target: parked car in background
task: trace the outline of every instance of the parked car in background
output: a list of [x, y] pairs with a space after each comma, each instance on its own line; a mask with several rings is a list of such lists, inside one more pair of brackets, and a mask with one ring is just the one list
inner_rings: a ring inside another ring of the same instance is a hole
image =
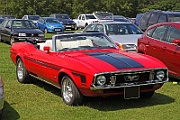
[[37, 25], [37, 27], [41, 30], [45, 32], [43, 33], [55, 32], [59, 33], [63, 33], [64, 32], [64, 28], [62, 22], [61, 22], [55, 18], [51, 17], [41, 17], [38, 21], [36, 25]]
[[87, 26], [83, 31], [84, 32], [96, 31], [104, 33], [109, 36], [112, 40], [118, 44], [120, 45], [118, 46], [122, 49], [130, 51], [136, 51], [137, 43], [138, 38], [140, 38], [143, 32], [136, 26], [133, 24], [129, 22], [100, 22], [96, 23], [93, 23]]
[[67, 14], [51, 14], [50, 17], [53, 17], [57, 19], [61, 22], [62, 22], [62, 23], [64, 27], [64, 29], [66, 29], [77, 30], [77, 26], [75, 22], [71, 19], [70, 18]]
[[139, 26], [139, 21], [140, 23], [141, 18], [144, 14], [143, 13], [139, 13], [138, 15], [137, 13], [134, 23], [136, 26]]
[[31, 20], [36, 24], [40, 17], [39, 15], [25, 15], [21, 18], [25, 20]]
[[34, 38], [44, 38], [44, 33], [36, 27], [36, 26], [33, 22], [29, 20], [15, 19], [7, 19], [3, 21], [0, 25], [0, 41], [9, 42], [10, 42], [11, 46], [14, 42], [22, 41], [26, 41], [25, 40], [33, 37]]
[[78, 29], [79, 28], [84, 28], [88, 25], [95, 22], [98, 22], [98, 18], [97, 20], [93, 14], [81, 14], [75, 19], [72, 20], [76, 23]]
[[106, 20], [119, 22], [130, 22], [127, 18], [121, 15], [114, 15], [112, 16], [107, 16], [103, 19]]
[[4, 104], [4, 87], [2, 77], [0, 75], [0, 120], [2, 119], [3, 112]]
[[39, 43], [35, 42], [21, 42], [13, 44], [10, 50], [10, 56], [12, 60], [16, 67], [16, 71], [17, 78], [20, 83], [25, 83], [30, 82], [32, 76], [33, 77], [43, 80], [48, 83], [60, 89], [61, 89], [61, 95], [64, 102], [68, 105], [78, 105], [82, 103], [84, 96], [95, 97], [97, 96], [102, 97], [116, 95], [124, 95], [124, 99], [137, 99], [141, 97], [152, 97], [155, 91], [156, 90], [162, 87], [164, 83], [168, 81], [168, 75], [167, 68], [162, 62], [157, 59], [147, 55], [143, 55], [133, 52], [128, 52], [120, 50], [116, 44], [110, 40], [107, 36], [102, 33], [71, 33], [67, 34], [58, 34], [53, 36], [52, 39], [47, 39], [43, 42]]
[[5, 20], [2, 18], [0, 18], [0, 24]]
[[9, 19], [15, 19], [17, 18], [13, 15], [0, 15], [0, 18]]
[[144, 31], [150, 26], [156, 23], [167, 22], [175, 22], [180, 21], [180, 12], [174, 11], [164, 11], [156, 10], [153, 10], [149, 11], [143, 14], [142, 18], [140, 20], [139, 25], [138, 25], [140, 29]]
[[108, 17], [113, 18], [113, 13], [107, 12], [100, 12], [97, 11], [92, 13], [95, 17], [95, 18], [99, 20], [97, 21], [113, 21], [111, 20], [107, 20], [106, 18]]
[[138, 52], [141, 53], [153, 56], [165, 63], [171, 76], [179, 79], [180, 77], [180, 61], [179, 63], [180, 55], [180, 22], [165, 22], [167, 23], [163, 23], [155, 24], [149, 27], [144, 33], [140, 39], [139, 37], [138, 44]]

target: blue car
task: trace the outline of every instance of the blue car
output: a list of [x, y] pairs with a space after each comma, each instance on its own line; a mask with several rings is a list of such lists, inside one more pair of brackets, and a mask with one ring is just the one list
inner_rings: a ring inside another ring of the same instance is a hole
[[49, 32], [53, 33], [51, 32], [63, 33], [64, 32], [64, 28], [61, 22], [56, 19], [57, 18], [49, 17], [41, 17], [37, 22], [36, 24], [39, 29], [43, 31], [45, 32], [43, 33], [51, 33]]

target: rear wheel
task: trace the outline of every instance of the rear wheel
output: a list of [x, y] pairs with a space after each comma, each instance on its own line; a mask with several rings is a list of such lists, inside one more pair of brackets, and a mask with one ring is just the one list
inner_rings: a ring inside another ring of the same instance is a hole
[[62, 78], [61, 87], [61, 95], [64, 102], [68, 105], [80, 105], [82, 103], [83, 97], [83, 96], [79, 91], [76, 86], [73, 82], [71, 78], [66, 75]]
[[144, 98], [150, 98], [154, 95], [154, 91], [149, 91], [151, 92], [146, 92], [141, 94], [141, 97]]
[[26, 83], [30, 82], [30, 78], [31, 78], [29, 75], [28, 71], [26, 69], [22, 60], [21, 59], [20, 57], [17, 61], [16, 68], [16, 72], [17, 78], [20, 83]]

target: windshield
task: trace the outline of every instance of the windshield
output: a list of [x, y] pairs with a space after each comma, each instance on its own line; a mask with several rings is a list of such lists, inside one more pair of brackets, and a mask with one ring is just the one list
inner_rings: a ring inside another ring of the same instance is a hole
[[61, 23], [56, 19], [47, 19], [46, 22], [49, 23]]
[[95, 49], [99, 48], [97, 49], [104, 48], [117, 48], [117, 46], [111, 41], [110, 41], [108, 37], [107, 37], [103, 34], [95, 34], [97, 35], [91, 34], [76, 34], [74, 35], [62, 36], [56, 39], [56, 48], [57, 50], [55, 51], [59, 51], [74, 50], [91, 49]]
[[169, 14], [171, 15], [167, 15], [169, 16], [168, 19], [169, 22], [175, 22], [180, 21], [180, 14]]
[[97, 17], [97, 18], [102, 19], [106, 18], [107, 16], [111, 18], [113, 17], [110, 17], [114, 15], [111, 13], [99, 12], [93, 14]]
[[36, 16], [38, 15], [34, 16], [29, 16], [29, 20], [37, 20], [41, 17], [40, 16]]
[[70, 19], [68, 15], [57, 15], [57, 19]]
[[135, 34], [142, 34], [143, 33], [139, 28], [132, 24], [106, 24], [105, 26], [108, 34], [111, 35], [120, 35]]
[[35, 24], [31, 21], [25, 20], [19, 20], [17, 21], [13, 21], [12, 23], [12, 27], [15, 28], [37, 28]]
[[96, 19], [94, 15], [86, 15], [86, 18], [89, 19]]

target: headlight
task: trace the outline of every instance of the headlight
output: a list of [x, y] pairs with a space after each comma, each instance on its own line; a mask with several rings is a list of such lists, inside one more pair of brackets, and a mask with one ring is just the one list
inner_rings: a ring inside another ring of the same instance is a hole
[[165, 76], [165, 75], [164, 71], [158, 71], [156, 74], [156, 78], [159, 80], [163, 80]]
[[44, 37], [44, 34], [39, 34], [40, 37]]
[[26, 33], [19, 33], [18, 36], [26, 36]]
[[106, 82], [106, 77], [102, 75], [101, 75], [97, 77], [97, 84], [100, 85], [104, 85]]

